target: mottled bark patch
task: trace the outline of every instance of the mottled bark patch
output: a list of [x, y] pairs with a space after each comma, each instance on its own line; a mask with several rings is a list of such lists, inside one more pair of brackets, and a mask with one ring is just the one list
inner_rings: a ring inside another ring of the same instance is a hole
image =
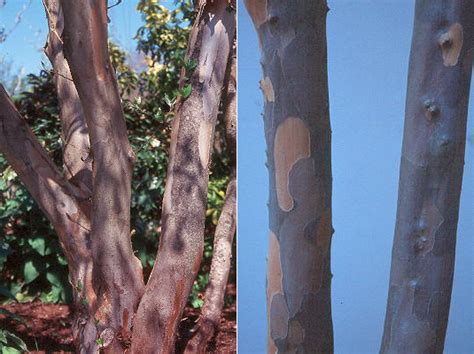
[[[313, 240], [309, 241], [305, 235], [305, 231], [308, 232], [308, 226], [312, 224], [312, 228], [316, 234], [325, 228], [320, 226], [324, 218], [321, 204], [312, 196], [321, 194], [321, 181], [316, 174], [312, 158], [301, 159], [294, 165], [289, 174], [290, 184], [290, 191], [295, 201], [296, 206], [283, 221], [279, 232], [280, 246], [283, 251], [281, 255], [283, 274], [283, 285], [291, 318], [300, 311], [303, 299], [307, 294], [319, 292], [322, 282], [322, 277], [326, 256], [319, 245], [318, 238], [323, 235], [313, 236]], [[320, 216], [314, 224], [312, 221], [314, 215]]]
[[261, 25], [267, 21], [268, 14], [267, 9], [267, 0], [243, 0], [245, 1], [245, 5], [253, 21], [256, 28], [258, 29]]
[[200, 124], [199, 131], [199, 139], [198, 143], [199, 147], [199, 154], [202, 167], [206, 169], [208, 165], [210, 153], [211, 143], [213, 132], [213, 124], [207, 120], [203, 120]]
[[439, 43], [441, 49], [443, 60], [443, 64], [446, 66], [455, 66], [458, 62], [459, 57], [462, 49], [463, 43], [463, 28], [461, 24], [456, 22], [449, 27], [446, 32], [440, 35], [438, 43]]
[[288, 348], [288, 352], [291, 353], [297, 353], [300, 346], [304, 341], [305, 337], [305, 331], [303, 327], [301, 325], [299, 321], [295, 320], [291, 320], [289, 326], [287, 342]]
[[300, 118], [294, 117], [289, 117], [278, 126], [275, 138], [274, 150], [275, 168], [276, 188], [278, 203], [280, 208], [285, 211], [289, 211], [293, 209], [294, 205], [294, 201], [289, 189], [289, 173], [297, 161], [310, 156], [310, 133], [305, 124]]
[[265, 77], [264, 79], [260, 81], [260, 86], [264, 95], [266, 101], [269, 102], [274, 102], [275, 100], [275, 95], [272, 83], [269, 77]]

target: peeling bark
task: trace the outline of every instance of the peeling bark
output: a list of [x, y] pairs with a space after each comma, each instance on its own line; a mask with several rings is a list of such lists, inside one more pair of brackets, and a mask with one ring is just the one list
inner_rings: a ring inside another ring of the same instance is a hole
[[381, 353], [443, 353], [450, 303], [454, 268], [456, 236], [465, 152], [467, 112], [472, 67], [474, 35], [474, 3], [468, 0], [444, 1], [440, 0], [426, 1], [417, 0], [416, 4], [415, 21], [410, 59], [404, 133], [401, 164], [397, 217], [392, 254], [390, 284]]
[[237, 185], [235, 168], [236, 158], [236, 67], [235, 56], [232, 60], [230, 76], [228, 82], [225, 103], [226, 104], [225, 113], [226, 140], [232, 162], [231, 177], [228, 184], [224, 203], [214, 236], [213, 254], [208, 285], [206, 289], [204, 300], [204, 305], [201, 311], [200, 319], [195, 327], [193, 336], [186, 346], [185, 353], [206, 353], [207, 345], [214, 335], [219, 325], [224, 302], [225, 291], [231, 266], [232, 250], [232, 246], [236, 228], [236, 189]]
[[327, 70], [326, 25], [327, 1], [303, 0], [289, 3], [269, 0], [256, 1], [246, 0], [245, 4], [255, 24], [262, 52], [263, 79], [261, 85], [265, 101], [264, 116], [270, 186], [269, 212], [270, 216], [270, 248], [268, 266], [267, 300], [269, 323], [269, 334], [268, 353], [285, 352], [333, 353], [333, 337], [330, 294], [331, 275], [330, 266], [330, 245], [333, 232], [331, 218], [331, 194], [332, 188], [331, 165], [331, 133], [329, 120]]
[[98, 2], [93, 0], [80, 2], [63, 0], [61, 4], [64, 17], [64, 30], [62, 38], [65, 56], [78, 92], [87, 124], [93, 159], [92, 182], [93, 188], [91, 230], [91, 246], [94, 265], [93, 274], [93, 284], [97, 299], [94, 305], [94, 319], [102, 346], [106, 351], [115, 353], [123, 351], [130, 343], [132, 321], [144, 289], [142, 271], [140, 262], [133, 254], [130, 236], [130, 204], [132, 168], [134, 156], [128, 140], [125, 121], [114, 71], [111, 64], [108, 51], [107, 20], [107, 5], [105, 0]]
[[[173, 124], [167, 180], [163, 203], [162, 230], [157, 258], [139, 308], [134, 326], [132, 353], [173, 353], [177, 327], [201, 261], [204, 241], [204, 228], [209, 172], [209, 164], [214, 130], [229, 57], [235, 32], [235, 12], [227, 1], [200, 1], [197, 18], [190, 35], [187, 57], [197, 61], [197, 67], [192, 74], [188, 73], [190, 83], [192, 87], [191, 95], [177, 104], [176, 113]], [[147, 339], [156, 338], [153, 342]]]

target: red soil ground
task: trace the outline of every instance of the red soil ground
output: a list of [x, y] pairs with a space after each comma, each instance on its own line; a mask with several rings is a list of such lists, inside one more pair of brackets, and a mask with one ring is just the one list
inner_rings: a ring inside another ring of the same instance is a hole
[[[2, 308], [21, 316], [25, 320], [25, 324], [20, 324], [7, 318], [3, 315], [0, 315], [0, 328], [6, 328], [18, 334], [26, 343], [32, 353], [61, 353], [73, 351], [71, 326], [72, 322], [71, 312], [69, 306], [58, 304], [45, 304], [38, 301], [27, 303], [16, 303], [0, 306]], [[235, 304], [231, 308], [225, 309], [222, 315], [219, 332], [208, 347], [209, 353], [236, 353], [236, 319]], [[184, 315], [179, 327], [179, 333], [176, 345], [176, 352], [181, 353], [190, 335], [190, 331], [193, 327], [199, 315], [199, 311], [191, 308], [186, 308]]]

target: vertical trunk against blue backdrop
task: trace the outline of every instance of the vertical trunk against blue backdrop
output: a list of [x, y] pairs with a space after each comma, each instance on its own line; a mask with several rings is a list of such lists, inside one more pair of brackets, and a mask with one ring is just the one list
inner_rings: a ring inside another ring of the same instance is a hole
[[392, 255], [392, 263], [389, 293], [381, 353], [442, 353], [448, 320], [454, 269], [456, 234], [463, 172], [468, 102], [473, 57], [474, 25], [474, 2], [470, 0], [417, 0], [416, 5], [415, 20], [410, 61], [400, 176], [397, 217]]
[[261, 47], [263, 74], [261, 85], [265, 100], [265, 111], [264, 116], [270, 186], [269, 212], [270, 216], [270, 232], [268, 266], [267, 301], [269, 329], [268, 353], [302, 352], [327, 354], [333, 352], [333, 334], [331, 312], [331, 290], [330, 251], [331, 238], [333, 233], [331, 207], [332, 180], [331, 171], [331, 131], [329, 117], [327, 66], [326, 27], [327, 3], [321, 0], [276, 1], [268, 0], [247, 0], [245, 3], [256, 28]]

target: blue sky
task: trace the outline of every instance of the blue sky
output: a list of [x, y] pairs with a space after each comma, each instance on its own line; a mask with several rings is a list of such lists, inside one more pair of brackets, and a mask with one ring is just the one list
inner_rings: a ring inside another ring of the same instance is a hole
[[[47, 59], [42, 52], [47, 33], [47, 22], [43, 6], [41, 0], [6, 0], [7, 5], [0, 9], [0, 28], [4, 26], [7, 31], [11, 29], [14, 25], [17, 13], [22, 9], [24, 5], [30, 4], [24, 12], [20, 23], [13, 31], [9, 37], [4, 43], [0, 43], [0, 60], [3, 59], [12, 63], [14, 74], [23, 67], [25, 73], [33, 72], [37, 73], [42, 68], [41, 61], [48, 63]], [[128, 51], [134, 50], [135, 46], [133, 39], [142, 22], [139, 14], [136, 10], [137, 0], [125, 0], [117, 6], [110, 9], [109, 14], [111, 21], [109, 25], [109, 33], [110, 37]], [[173, 0], [162, 1], [165, 5], [172, 4]], [[114, 1], [108, 1], [112, 4]]]
[[[388, 287], [391, 251], [395, 221], [408, 63], [413, 21], [414, 1], [394, 0], [329, 0], [328, 38], [330, 109], [333, 138], [333, 222], [335, 230], [332, 247], [333, 297], [333, 309], [336, 353], [378, 353], [381, 340]], [[238, 283], [239, 305], [239, 353], [264, 353], [266, 340], [265, 277], [268, 229], [267, 212], [268, 189], [262, 114], [263, 102], [258, 83], [261, 77], [258, 46], [254, 29], [244, 7], [240, 1], [239, 20], [239, 64], [238, 69], [239, 101], [239, 149], [238, 153], [239, 187]], [[466, 149], [466, 160], [458, 235], [456, 271], [445, 353], [465, 354], [474, 352], [472, 275], [473, 269], [472, 255], [473, 251], [474, 151], [472, 137]], [[467, 131], [471, 138], [474, 132], [472, 108]]]

